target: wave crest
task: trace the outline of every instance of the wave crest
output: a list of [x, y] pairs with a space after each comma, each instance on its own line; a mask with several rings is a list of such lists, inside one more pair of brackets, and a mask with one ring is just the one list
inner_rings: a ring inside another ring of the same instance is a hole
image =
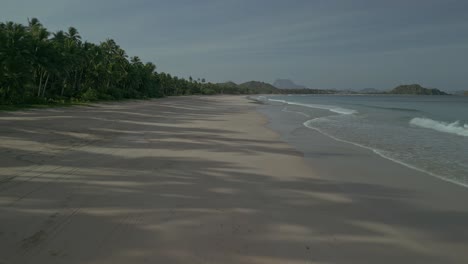
[[355, 110], [343, 108], [331, 105], [310, 104], [308, 104], [300, 103], [288, 101], [275, 99], [268, 99], [269, 101], [278, 102], [290, 105], [295, 105], [307, 107], [312, 108], [328, 110], [335, 113], [348, 115], [357, 113], [357, 111]]
[[468, 137], [468, 125], [466, 124], [461, 124], [461, 122], [460, 121], [456, 121], [452, 123], [450, 123], [434, 120], [427, 118], [412, 118], [409, 123], [412, 125], [437, 131], [447, 133]]

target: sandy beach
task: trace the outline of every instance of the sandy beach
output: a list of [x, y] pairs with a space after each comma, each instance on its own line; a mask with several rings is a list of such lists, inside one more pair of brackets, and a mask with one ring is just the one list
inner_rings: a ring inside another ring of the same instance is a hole
[[[240, 96], [192, 96], [143, 101], [104, 103], [85, 106], [0, 113], [0, 264], [47, 263], [199, 263], [305, 264], [366, 263], [468, 263], [468, 193], [467, 189], [415, 171], [380, 157], [369, 151], [333, 140], [313, 130], [294, 126], [297, 122], [279, 124], [275, 117], [286, 113], [270, 109]], [[306, 147], [313, 150], [306, 153], [301, 148]]]

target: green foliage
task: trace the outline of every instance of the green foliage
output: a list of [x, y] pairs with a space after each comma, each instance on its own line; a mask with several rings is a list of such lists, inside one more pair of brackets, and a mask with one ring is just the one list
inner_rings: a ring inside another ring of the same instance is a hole
[[412, 84], [410, 85], [401, 85], [395, 88], [391, 91], [390, 90], [390, 94], [400, 94], [419, 95], [448, 95], [448, 94], [444, 92], [437, 89], [433, 89], [425, 88], [418, 84]]
[[251, 81], [241, 84], [239, 87], [241, 88], [241, 92], [251, 94], [263, 94], [278, 93], [278, 89], [272, 85], [267, 83], [255, 81]]
[[19, 105], [61, 103], [84, 101], [155, 98], [167, 96], [201, 94], [248, 94], [271, 93], [291, 93], [292, 90], [283, 91], [269, 84], [254, 81], [238, 85], [234, 83], [216, 84], [207, 82], [205, 78], [199, 78], [195, 79], [190, 76], [187, 80], [162, 72], [156, 72], [156, 65], [150, 62], [144, 64], [138, 56], [129, 57], [123, 49], [112, 39], [108, 39], [98, 44], [82, 41], [77, 29], [73, 27], [55, 32], [50, 32], [34, 17], [25, 25], [12, 22], [0, 23], [0, 105]]
[[84, 101], [89, 102], [98, 100], [99, 96], [97, 91], [95, 89], [89, 88], [81, 95], [81, 99]]
[[169, 74], [156, 72], [156, 65], [142, 62], [138, 56], [129, 57], [112, 38], [98, 44], [83, 42], [77, 28], [71, 27], [64, 31], [50, 32], [34, 17], [26, 26], [12, 22], [0, 23], [0, 104], [46, 104], [51, 101], [67, 101], [80, 100], [87, 101], [125, 99], [130, 98], [152, 98], [173, 95], [204, 94], [214, 94], [223, 91], [215, 85], [207, 82], [204, 78], [194, 81], [191, 76], [189, 81]]
[[207, 95], [212, 95], [216, 94], [216, 91], [212, 89], [208, 88], [203, 88], [202, 90], [202, 94]]
[[255, 81], [251, 81], [238, 85], [232, 82], [221, 83], [217, 84], [217, 88], [222, 90], [217, 93], [234, 94], [333, 94], [337, 91], [329, 90], [309, 89], [305, 88], [299, 89], [279, 89], [272, 85], [267, 83]]

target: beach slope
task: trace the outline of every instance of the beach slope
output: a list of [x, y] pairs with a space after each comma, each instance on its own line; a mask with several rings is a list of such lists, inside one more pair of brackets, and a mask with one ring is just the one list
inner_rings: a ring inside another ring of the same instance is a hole
[[[34, 263], [254, 263], [466, 263], [468, 259], [468, 210], [460, 206], [449, 206], [443, 201], [434, 204], [426, 203], [435, 194], [423, 188], [412, 189], [401, 184], [375, 180], [366, 183], [364, 176], [354, 175], [353, 166], [345, 156], [328, 156], [324, 164], [318, 156], [313, 162], [339, 167], [339, 173], [327, 174], [323, 168], [314, 169], [301, 152], [281, 140], [280, 135], [267, 127], [268, 119], [257, 111], [258, 105], [240, 96], [224, 96], [202, 97], [193, 96], [154, 100], [96, 104], [89, 107], [76, 107], [0, 113], [0, 260], [1, 264]], [[443, 190], [444, 194], [463, 203], [468, 197], [464, 188], [450, 185]], [[375, 155], [359, 155], [359, 168], [374, 168]], [[342, 150], [343, 144], [329, 143], [329, 150]], [[322, 149], [326, 141], [316, 135], [315, 139]], [[351, 182], [347, 175], [360, 179]], [[407, 168], [399, 168], [411, 174]]]

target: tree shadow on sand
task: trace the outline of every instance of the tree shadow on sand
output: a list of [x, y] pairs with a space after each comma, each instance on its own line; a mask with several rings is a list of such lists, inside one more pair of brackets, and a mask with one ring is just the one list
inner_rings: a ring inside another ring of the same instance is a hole
[[[185, 151], [203, 150], [218, 155], [240, 155], [255, 158], [271, 152], [286, 158], [302, 154], [274, 140], [256, 140], [244, 138], [237, 131], [227, 128], [205, 129], [189, 125], [196, 118], [209, 121], [224, 120], [224, 115], [246, 111], [237, 106], [221, 106], [212, 100], [187, 102], [180, 111], [190, 111], [191, 117], [161, 119], [140, 115], [152, 113], [148, 106], [110, 104], [111, 110], [81, 108], [77, 110], [65, 109], [50, 115], [50, 119], [31, 119], [12, 122], [4, 118], [0, 136], [11, 141], [1, 145], [3, 181], [0, 186], [0, 263], [150, 263], [155, 259], [160, 263], [448, 263], [456, 263], [467, 256], [453, 256], [451, 250], [459, 250], [468, 244], [468, 212], [413, 206], [411, 200], [428, 195], [401, 188], [392, 188], [381, 185], [322, 179], [312, 173], [308, 176], [290, 169], [288, 177], [275, 177], [264, 172], [241, 167], [236, 161], [222, 161], [206, 157], [189, 157], [179, 154]], [[85, 121], [88, 116], [110, 120], [98, 122], [90, 117], [87, 127], [68, 118], [59, 124], [53, 116], [69, 116], [68, 111], [76, 111]], [[165, 110], [175, 110], [169, 105], [181, 102], [171, 98]], [[44, 112], [35, 111], [25, 116], [42, 117]], [[433, 244], [440, 245], [441, 251], [431, 251]], [[154, 154], [153, 149], [160, 149], [165, 155]], [[18, 117], [3, 113], [1, 117]], [[26, 147], [38, 144], [33, 150]], [[161, 111], [165, 106], [154, 107]]]

